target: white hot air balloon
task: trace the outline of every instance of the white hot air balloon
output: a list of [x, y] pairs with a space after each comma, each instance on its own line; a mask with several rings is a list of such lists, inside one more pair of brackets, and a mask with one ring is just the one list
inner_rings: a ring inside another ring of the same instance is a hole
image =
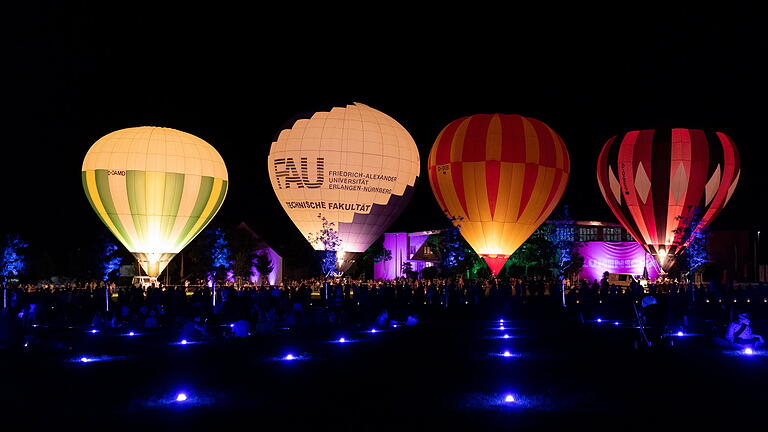
[[[356, 103], [345, 107], [336, 107], [327, 112], [317, 112], [307, 119], [298, 120], [288, 129], [283, 130], [272, 144], [268, 160], [268, 170], [272, 186], [283, 208], [308, 241], [323, 228], [319, 214], [334, 225], [342, 245], [337, 249], [342, 260], [347, 253], [363, 252], [385, 231], [404, 209], [410, 197], [419, 174], [420, 162], [417, 146], [407, 130], [390, 116], [360, 103]], [[317, 250], [323, 250], [325, 246], [316, 240], [312, 245]]]

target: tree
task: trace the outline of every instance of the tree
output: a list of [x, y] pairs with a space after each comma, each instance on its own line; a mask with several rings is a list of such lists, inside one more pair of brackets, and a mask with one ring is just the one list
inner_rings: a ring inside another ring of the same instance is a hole
[[568, 206], [564, 205], [555, 215], [552, 219], [553, 224], [553, 229], [549, 233], [549, 239], [553, 246], [554, 252], [552, 263], [552, 269], [555, 276], [561, 279], [572, 277], [580, 272], [584, 264], [584, 258], [579, 252], [579, 248], [583, 244], [580, 242], [576, 242], [574, 234], [575, 230], [575, 221], [571, 219]]
[[368, 248], [363, 255], [362, 259], [365, 261], [369, 261], [375, 263], [385, 262], [392, 259], [392, 255], [391, 250], [385, 248], [382, 241], [380, 239]]
[[249, 229], [245, 228], [241, 226], [230, 231], [228, 236], [229, 248], [232, 255], [233, 273], [244, 280], [249, 280], [252, 275], [252, 269], [254, 265], [254, 261], [256, 257], [255, 252], [259, 249], [261, 245], [258, 239]]
[[231, 269], [231, 255], [229, 247], [229, 243], [224, 232], [221, 228], [212, 228], [205, 231], [202, 240], [203, 247], [202, 262], [208, 277], [209, 281], [215, 280], [217, 278], [226, 277], [227, 271]]
[[26, 266], [26, 258], [24, 253], [28, 245], [19, 235], [12, 234], [6, 236], [6, 240], [2, 250], [2, 254], [0, 257], [0, 274], [6, 280], [13, 277], [19, 277], [25, 272]]
[[675, 241], [685, 244], [687, 242], [688, 246], [682, 254], [677, 257], [675, 264], [677, 268], [686, 279], [690, 279], [691, 273], [703, 270], [706, 264], [709, 262], [706, 248], [706, 244], [709, 237], [709, 229], [700, 227], [702, 224], [702, 217], [701, 210], [696, 207], [689, 212], [690, 216], [687, 218], [677, 216], [681, 227], [673, 231], [676, 237]]
[[262, 252], [257, 254], [255, 259], [254, 264], [259, 274], [261, 283], [268, 279], [268, 275], [272, 272], [274, 268], [271, 260], [266, 252]]
[[418, 275], [418, 273], [417, 272], [413, 270], [411, 261], [407, 261], [402, 264], [401, 269], [402, 273], [405, 274], [406, 277], [410, 279], [417, 279]]
[[321, 230], [315, 233], [310, 233], [307, 237], [309, 242], [314, 245], [320, 243], [323, 247], [324, 254], [321, 264], [321, 268], [324, 276], [327, 277], [333, 273], [337, 267], [337, 252], [342, 242], [335, 228], [335, 223], [329, 221], [319, 212], [318, 217], [322, 223]]
[[549, 224], [544, 224], [537, 229], [509, 258], [509, 265], [519, 266], [525, 269], [525, 274], [528, 275], [533, 270], [534, 273], [541, 273], [545, 271], [549, 271], [551, 262], [555, 256], [555, 249], [553, 243], [549, 240], [552, 236], [553, 227]]
[[345, 273], [347, 275], [354, 278], [362, 276], [364, 278], [372, 269], [375, 263], [379, 263], [389, 261], [392, 259], [392, 254], [391, 250], [385, 248], [383, 244], [383, 238], [380, 238], [375, 242], [363, 253], [360, 256]]
[[462, 217], [452, 216], [448, 218], [451, 222], [452, 227], [442, 230], [438, 235], [430, 236], [427, 240], [427, 245], [434, 251], [438, 259], [438, 265], [442, 273], [448, 275], [453, 275], [463, 273], [474, 266], [477, 256], [460, 233]]
[[114, 243], [108, 241], [103, 244], [102, 253], [100, 257], [100, 267], [102, 280], [106, 281], [112, 272], [119, 269], [122, 261], [122, 257], [118, 256], [119, 247]]

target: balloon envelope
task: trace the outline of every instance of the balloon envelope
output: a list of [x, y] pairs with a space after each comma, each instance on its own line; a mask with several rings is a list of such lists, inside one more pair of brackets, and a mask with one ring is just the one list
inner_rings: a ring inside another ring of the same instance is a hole
[[478, 254], [485, 259], [494, 274], [499, 272], [510, 255], [530, 236], [555, 208], [565, 190], [570, 168], [568, 152], [561, 138], [543, 122], [517, 115], [493, 114], [478, 114], [453, 121], [441, 131], [431, 150], [428, 163], [430, 183], [439, 205], [460, 227], [461, 234]]
[[103, 222], [125, 247], [136, 256], [147, 275], [157, 277], [167, 265], [171, 258], [192, 240], [211, 220], [222, 204], [228, 187], [228, 176], [224, 162], [216, 150], [205, 141], [190, 134], [169, 128], [151, 127], [135, 127], [115, 131], [101, 138], [92, 145], [85, 157], [82, 168], [82, 183], [89, 202]]
[[[306, 238], [319, 233], [322, 227], [321, 215], [331, 222], [341, 241], [339, 252], [364, 252], [389, 226], [402, 212], [411, 196], [420, 166], [418, 150], [414, 141], [405, 128], [388, 115], [362, 104], [356, 103], [345, 107], [336, 107], [327, 112], [317, 112], [309, 118], [296, 121], [291, 128], [281, 131], [276, 141], [272, 143], [268, 160], [268, 170], [272, 186], [284, 210]], [[324, 250], [324, 244], [316, 242], [311, 245], [317, 250]]]
[[694, 232], [707, 226], [717, 215], [732, 196], [740, 176], [740, 164], [738, 152], [731, 138], [720, 132], [706, 132], [702, 130], [675, 128], [677, 129], [632, 131], [607, 141], [600, 154], [597, 166], [597, 178], [602, 193], [610, 208], [622, 224], [647, 251], [653, 255], [664, 271], [668, 271], [679, 255], [683, 253]]

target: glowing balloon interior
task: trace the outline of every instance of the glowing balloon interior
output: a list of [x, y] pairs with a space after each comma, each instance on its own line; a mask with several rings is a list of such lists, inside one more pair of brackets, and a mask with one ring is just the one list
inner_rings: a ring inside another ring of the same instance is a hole
[[704, 228], [716, 217], [730, 199], [737, 185], [740, 173], [740, 161], [738, 152], [732, 140], [725, 133], [680, 128], [676, 129], [631, 131], [621, 136], [611, 138], [604, 146], [598, 159], [597, 176], [601, 191], [610, 208], [622, 224], [632, 235], [657, 261], [664, 271], [668, 271], [679, 255], [683, 253], [695, 232]]
[[[327, 112], [317, 112], [309, 118], [296, 121], [291, 128], [281, 131], [276, 141], [272, 143], [268, 160], [268, 170], [272, 186], [284, 210], [306, 238], [319, 232], [323, 226], [319, 214], [334, 224], [341, 241], [340, 252], [364, 252], [402, 212], [411, 196], [420, 166], [418, 150], [414, 141], [405, 128], [392, 118], [381, 112], [362, 104], [356, 103], [345, 107], [336, 107]], [[323, 250], [324, 246], [318, 242], [312, 245], [317, 250]], [[348, 258], [343, 253], [338, 256], [343, 260]]]
[[224, 162], [216, 150], [206, 142], [190, 134], [169, 128], [149, 127], [135, 127], [115, 131], [101, 138], [92, 145], [85, 157], [82, 169], [82, 182], [88, 200], [102, 221], [126, 248], [133, 253], [148, 276], [157, 277], [173, 257], [191, 241], [211, 220], [222, 204], [228, 187], [228, 176]]
[[558, 203], [566, 187], [570, 168], [569, 155], [561, 138], [543, 122], [517, 115], [493, 114], [478, 114], [453, 121], [440, 132], [431, 150], [428, 165], [430, 183], [439, 206], [460, 228], [461, 234], [478, 254], [485, 259], [494, 275], [498, 274], [510, 255], [530, 236], [549, 215]]

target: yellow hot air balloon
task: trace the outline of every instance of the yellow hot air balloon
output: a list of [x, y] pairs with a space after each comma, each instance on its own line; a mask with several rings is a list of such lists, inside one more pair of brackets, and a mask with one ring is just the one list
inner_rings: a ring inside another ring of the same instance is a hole
[[517, 115], [493, 114], [478, 114], [453, 121], [442, 130], [431, 149], [428, 165], [431, 186], [441, 209], [461, 227], [461, 234], [478, 254], [486, 261], [494, 275], [498, 274], [511, 254], [515, 252], [550, 214], [558, 203], [565, 189], [570, 169], [569, 155], [561, 138], [542, 121]]
[[[327, 112], [317, 112], [309, 118], [296, 121], [291, 128], [283, 130], [272, 144], [268, 160], [268, 170], [272, 186], [283, 208], [307, 240], [322, 229], [321, 215], [334, 224], [341, 241], [339, 256], [343, 258], [345, 252], [364, 252], [401, 213], [410, 198], [420, 167], [418, 150], [414, 141], [406, 129], [390, 116], [360, 103], [342, 107], [336, 107]], [[312, 246], [317, 250], [324, 250], [324, 244], [315, 241]]]
[[156, 127], [134, 127], [116, 131], [106, 135], [92, 145], [85, 157], [82, 168], [82, 183], [89, 202], [104, 223], [117, 238], [136, 258], [148, 276], [156, 278], [168, 264], [211, 220], [222, 204], [228, 187], [228, 175], [223, 159], [211, 145], [196, 136], [175, 129]]

